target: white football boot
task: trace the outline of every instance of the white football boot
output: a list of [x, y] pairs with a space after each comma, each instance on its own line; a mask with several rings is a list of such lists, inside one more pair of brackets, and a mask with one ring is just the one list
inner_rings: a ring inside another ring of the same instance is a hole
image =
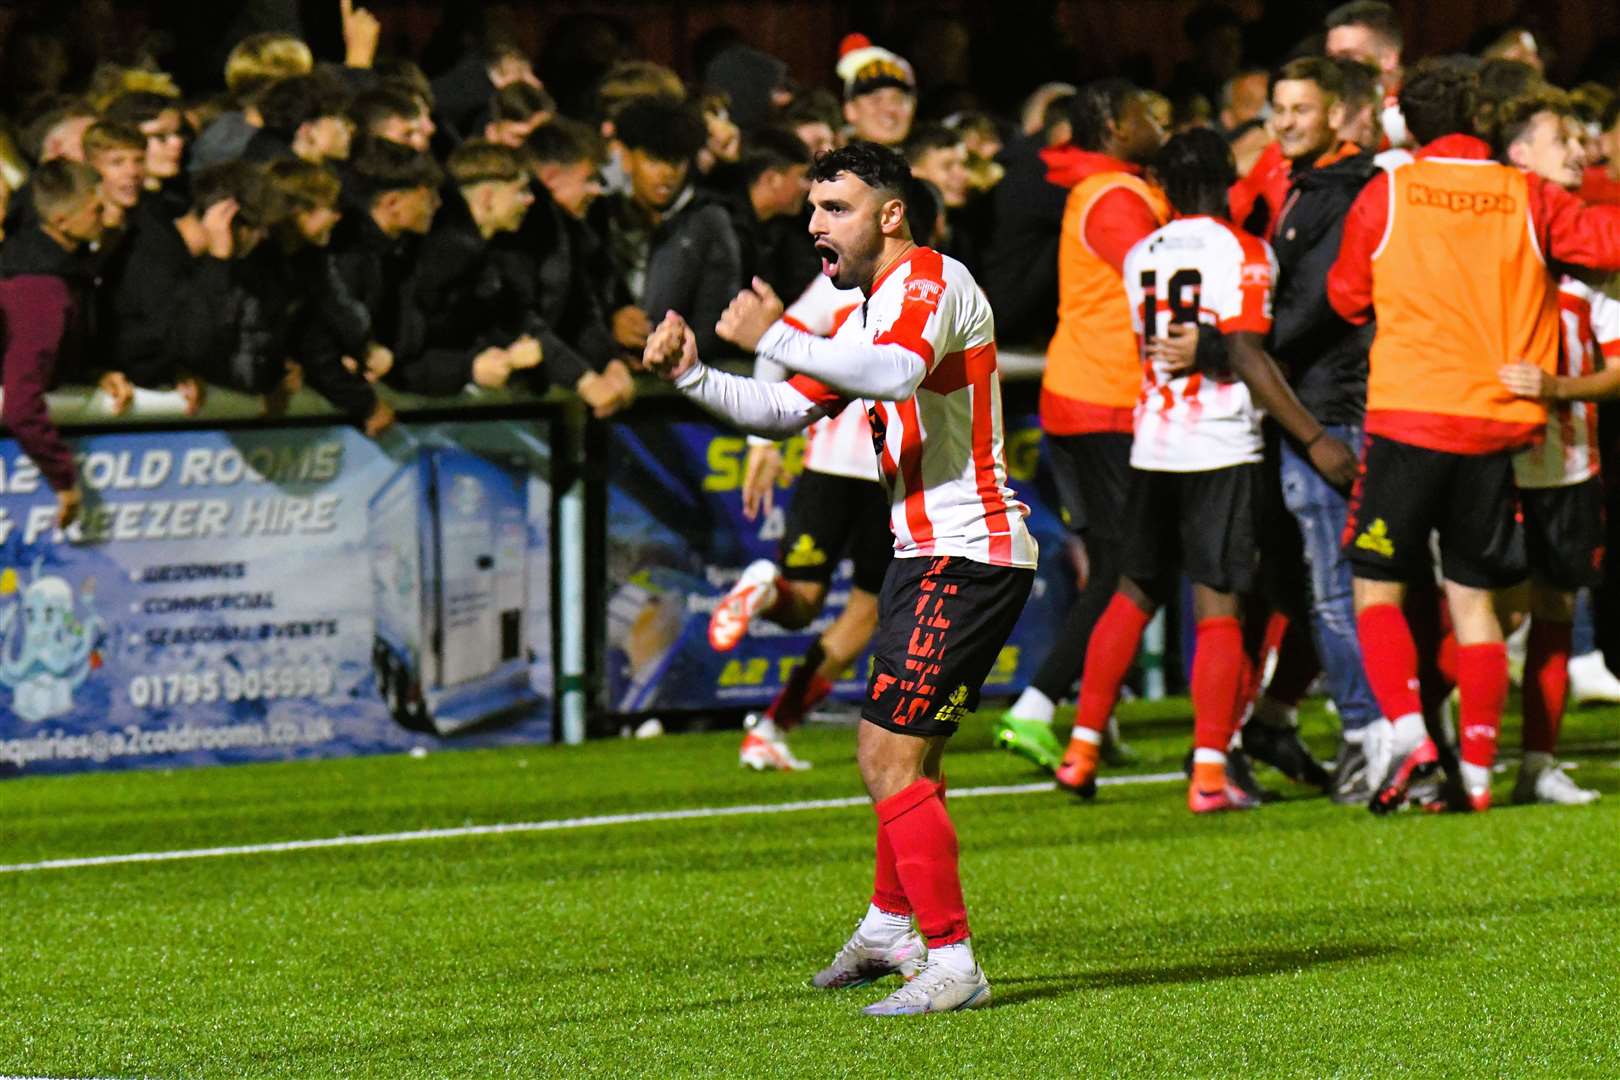
[[915, 977], [887, 997], [863, 1009], [863, 1013], [870, 1016], [915, 1015], [983, 1007], [989, 1003], [991, 996], [990, 987], [980, 967], [969, 950], [964, 949], [969, 967], [960, 967], [938, 956], [950, 949], [935, 950]]
[[739, 765], [759, 771], [776, 770], [787, 771], [801, 771], [810, 769], [812, 764], [796, 757], [789, 747], [784, 736], [770, 717], [759, 714], [749, 714], [745, 719], [745, 734], [739, 749]]
[[859, 987], [892, 974], [899, 974], [903, 979], [911, 980], [926, 963], [928, 947], [921, 935], [908, 925], [905, 930], [887, 938], [870, 937], [863, 934], [863, 928], [858, 927], [838, 953], [830, 965], [818, 972], [811, 980], [815, 988], [836, 989]]

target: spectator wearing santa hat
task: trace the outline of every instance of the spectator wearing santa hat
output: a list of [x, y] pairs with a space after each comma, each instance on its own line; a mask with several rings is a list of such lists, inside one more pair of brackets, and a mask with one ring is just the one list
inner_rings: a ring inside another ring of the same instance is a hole
[[850, 34], [840, 43], [840, 57], [836, 70], [844, 86], [844, 117], [852, 127], [855, 138], [898, 149], [909, 136], [916, 107], [916, 81], [912, 67], [906, 60], [889, 50], [875, 45], [863, 34]]

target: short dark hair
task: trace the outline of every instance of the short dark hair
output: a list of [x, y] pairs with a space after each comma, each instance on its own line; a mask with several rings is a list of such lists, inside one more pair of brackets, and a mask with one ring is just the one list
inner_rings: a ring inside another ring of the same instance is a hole
[[1217, 198], [1224, 199], [1227, 191], [1238, 177], [1232, 150], [1224, 137], [1212, 129], [1198, 128], [1183, 132], [1171, 138], [1158, 154], [1153, 171], [1172, 207], [1183, 212], [1193, 212]]
[[324, 116], [344, 116], [348, 102], [340, 89], [315, 73], [281, 79], [268, 88], [259, 98], [258, 107], [265, 129], [290, 141], [302, 125]]
[[526, 121], [538, 113], [555, 113], [557, 109], [555, 100], [544, 90], [525, 82], [515, 82], [496, 90], [491, 97], [489, 111], [491, 120], [495, 122], [510, 121]]
[[1110, 127], [1119, 123], [1129, 102], [1142, 92], [1134, 83], [1122, 78], [1106, 78], [1088, 83], [1080, 87], [1069, 106], [1073, 142], [1083, 150], [1101, 151], [1109, 136]]
[[951, 148], [961, 144], [963, 140], [962, 133], [938, 124], [928, 124], [915, 129], [904, 143], [903, 150], [908, 163], [915, 165], [924, 154], [934, 150]]
[[444, 174], [432, 157], [408, 146], [381, 139], [370, 139], [363, 142], [359, 151], [351, 160], [350, 168], [355, 188], [368, 206], [388, 192], [426, 187], [436, 189], [443, 184]]
[[426, 107], [422, 99], [398, 86], [379, 85], [356, 96], [350, 104], [348, 113], [361, 133], [368, 132], [374, 127], [396, 117], [413, 119], [422, 113]]
[[854, 176], [873, 189], [904, 201], [912, 190], [910, 168], [904, 157], [896, 151], [865, 140], [854, 140], [845, 146], [818, 154], [810, 168], [809, 179], [818, 182], [830, 181], [845, 173]]
[[1473, 132], [1477, 98], [1477, 77], [1472, 69], [1447, 57], [1424, 59], [1410, 71], [1399, 92], [1399, 105], [1408, 130], [1420, 146], [1446, 135]]
[[701, 113], [692, 103], [667, 97], [650, 97], [632, 100], [620, 110], [614, 121], [614, 137], [627, 148], [640, 151], [657, 160], [669, 162], [688, 162], [707, 141], [707, 126]]
[[808, 148], [792, 131], [774, 127], [763, 127], [755, 130], [743, 139], [739, 161], [744, 183], [751, 185], [767, 171], [780, 171], [799, 166], [809, 166], [812, 162], [812, 156]]
[[1309, 56], [1291, 60], [1278, 69], [1272, 80], [1272, 85], [1284, 81], [1309, 81], [1315, 83], [1325, 96], [1338, 100], [1344, 99], [1344, 78], [1341, 68], [1332, 60], [1325, 57]]
[[1507, 149], [1528, 132], [1535, 117], [1543, 113], [1551, 113], [1561, 117], [1573, 117], [1575, 113], [1569, 96], [1561, 90], [1548, 86], [1543, 86], [1496, 106], [1491, 141], [1497, 154], [1505, 158]]
[[48, 222], [58, 214], [74, 211], [84, 198], [95, 193], [100, 185], [100, 174], [88, 165], [63, 158], [57, 158], [39, 165], [29, 177], [33, 207], [41, 222]]
[[243, 161], [231, 161], [204, 168], [191, 177], [192, 207], [199, 214], [224, 199], [233, 199], [239, 204], [233, 223], [248, 228], [273, 225], [283, 214], [285, 202], [263, 167]]
[[565, 117], [558, 117], [536, 129], [528, 136], [525, 145], [532, 161], [537, 164], [569, 165], [582, 161], [600, 164], [608, 158], [604, 141], [596, 130], [585, 124]]
[[158, 119], [166, 111], [182, 111], [182, 102], [161, 94], [140, 91], [121, 94], [106, 106], [102, 113], [102, 119], [135, 128]]
[[479, 138], [466, 140], [452, 152], [446, 164], [447, 171], [458, 186], [466, 187], [489, 182], [510, 182], [527, 179], [528, 175], [519, 152], [508, 147]]
[[1366, 105], [1382, 103], [1382, 92], [1378, 70], [1368, 63], [1350, 57], [1339, 57], [1332, 60], [1339, 71], [1341, 82], [1341, 99], [1353, 113]]
[[1329, 31], [1346, 26], [1357, 26], [1367, 28], [1380, 36], [1397, 48], [1402, 47], [1404, 35], [1399, 19], [1392, 5], [1381, 0], [1352, 0], [1331, 10], [1324, 20], [1324, 28]]

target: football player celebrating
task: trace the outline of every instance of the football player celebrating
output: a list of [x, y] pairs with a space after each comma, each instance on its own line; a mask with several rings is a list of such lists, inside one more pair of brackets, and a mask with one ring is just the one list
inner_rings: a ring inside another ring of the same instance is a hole
[[693, 332], [677, 314], [668, 314], [646, 343], [645, 364], [706, 409], [756, 434], [778, 438], [857, 402], [867, 413], [881, 476], [890, 493], [895, 555], [880, 594], [873, 669], [858, 731], [858, 763], [878, 819], [873, 900], [852, 937], [813, 982], [820, 988], [856, 986], [896, 972], [908, 983], [864, 1011], [872, 1015], [914, 1014], [977, 1007], [989, 1001], [990, 988], [974, 955], [958, 869], [956, 834], [944, 802], [943, 750], [961, 717], [975, 709], [983, 681], [1011, 631], [1032, 586], [1037, 550], [1006, 477], [993, 319], [989, 304], [962, 264], [913, 242], [905, 216], [909, 171], [902, 156], [874, 144], [859, 142], [819, 156], [812, 170], [810, 230], [827, 276], [840, 288], [857, 287], [867, 298], [829, 340], [805, 333], [782, 321], [783, 306], [761, 281], [739, 295], [717, 325], [721, 337], [796, 372], [784, 382], [763, 382], [710, 369], [698, 360]]
[[1355, 456], [1303, 408], [1260, 343], [1270, 328], [1275, 258], [1266, 244], [1227, 222], [1227, 191], [1236, 176], [1232, 153], [1223, 138], [1205, 129], [1179, 134], [1166, 145], [1155, 172], [1175, 214], [1171, 221], [1136, 244], [1125, 258], [1123, 277], [1142, 354], [1174, 324], [1201, 323], [1217, 328], [1225, 344], [1226, 370], [1182, 370], [1156, 360], [1147, 367], [1135, 416], [1123, 529], [1125, 557], [1121, 582], [1087, 646], [1073, 738], [1057, 776], [1059, 784], [1089, 798], [1093, 794], [1101, 735], [1149, 619], [1164, 602], [1177, 569], [1192, 579], [1197, 632], [1191, 687], [1195, 717], [1195, 752], [1187, 803], [1194, 812], [1252, 808], [1258, 802], [1226, 780], [1226, 751], [1240, 718], [1247, 665], [1239, 614], [1242, 596], [1254, 588], [1256, 573], [1255, 511], [1263, 449], [1259, 407], [1271, 414], [1329, 481], [1346, 488], [1355, 477]]

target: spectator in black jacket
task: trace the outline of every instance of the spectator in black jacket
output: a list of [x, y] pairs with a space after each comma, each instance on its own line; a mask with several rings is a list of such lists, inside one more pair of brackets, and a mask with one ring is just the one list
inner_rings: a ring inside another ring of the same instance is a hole
[[672, 311], [680, 312], [693, 328], [705, 356], [731, 355], [735, 352], [714, 333], [718, 319], [739, 289], [742, 281], [738, 243], [724, 207], [701, 198], [688, 182], [692, 159], [707, 140], [707, 128], [699, 110], [690, 104], [660, 97], [633, 101], [619, 112], [614, 123], [616, 147], [630, 184], [629, 194], [600, 200], [593, 219], [606, 242], [618, 276], [629, 296], [652, 322]]
[[535, 178], [533, 203], [521, 229], [504, 247], [517, 248], [519, 274], [526, 271], [531, 303], [550, 333], [541, 340], [547, 359], [573, 353], [602, 380], [590, 379], [575, 387], [600, 419], [628, 406], [635, 396], [634, 381], [622, 357], [633, 346], [634, 330], [640, 329], [640, 340], [645, 341], [645, 315], [632, 305], [623, 309], [636, 325], [626, 327], [632, 342], [620, 342], [590, 280], [591, 268], [604, 262], [598, 242], [582, 220], [602, 189], [598, 172], [607, 153], [601, 138], [586, 125], [560, 118], [538, 128], [529, 138], [522, 155]]
[[1082, 177], [1078, 159], [1085, 153], [1072, 141], [1073, 113], [1079, 104], [1078, 95], [1071, 93], [1053, 99], [1045, 108], [1043, 128], [1036, 135], [1011, 141], [997, 160], [1006, 170], [1002, 179], [991, 192], [986, 242], [976, 276], [995, 309], [998, 339], [1007, 344], [1033, 344], [1044, 348], [1055, 328], [1058, 305], [1058, 253], [1062, 221], [1069, 193]]
[[82, 163], [56, 159], [41, 166], [33, 177], [34, 223], [9, 238], [0, 250], [0, 314], [4, 317], [5, 347], [0, 372], [4, 385], [3, 422], [55, 492], [58, 504], [57, 525], [64, 528], [79, 515], [81, 496], [72, 452], [48, 416], [44, 395], [63, 374], [71, 375], [88, 343], [90, 268], [83, 251], [101, 237], [103, 229], [99, 174]]
[[[560, 118], [536, 130], [528, 142], [534, 172], [558, 209], [568, 217], [564, 236], [570, 247], [569, 264], [573, 269], [573, 283], [587, 291], [592, 311], [605, 316], [612, 341], [618, 350], [638, 356], [652, 327], [645, 313], [635, 305], [620, 280], [599, 234], [586, 223], [590, 211], [606, 188], [601, 172], [608, 159], [607, 147], [600, 136], [586, 125]], [[547, 264], [556, 263], [556, 257], [547, 257]], [[552, 250], [548, 243], [536, 250]]]
[[[120, 394], [115, 378], [145, 388], [175, 387], [192, 413], [203, 403], [205, 377], [250, 393], [267, 394], [284, 378], [286, 354], [264, 356], [289, 320], [258, 275], [257, 270], [233, 266], [233, 260], [247, 258], [259, 244], [273, 212], [265, 179], [255, 167], [237, 161], [204, 170], [193, 178], [193, 202], [186, 212], [170, 220], [153, 211], [139, 215], [122, 248], [104, 266], [99, 301], [98, 342], [115, 375], [100, 382], [118, 409], [127, 404], [127, 394]], [[261, 341], [262, 349], [244, 348], [247, 343]]]
[[514, 271], [513, 260], [498, 257], [494, 239], [517, 231], [534, 200], [528, 174], [514, 150], [483, 140], [468, 140], [453, 153], [447, 166], [456, 193], [445, 205], [419, 251], [412, 301], [424, 319], [424, 342], [419, 354], [406, 360], [399, 369], [400, 381], [418, 392], [439, 395], [457, 393], [469, 383], [491, 388], [505, 386], [514, 371], [535, 368], [544, 360], [565, 365], [553, 375], [561, 385], [572, 385], [591, 372], [575, 355], [545, 357], [540, 339], [546, 331]]
[[243, 161], [266, 162], [294, 158], [315, 164], [348, 159], [354, 125], [347, 115], [348, 100], [341, 83], [317, 73], [281, 79], [259, 97], [258, 106], [263, 125], [250, 140], [242, 154]]
[[[1345, 119], [1341, 68], [1332, 61], [1314, 57], [1290, 61], [1275, 77], [1272, 94], [1274, 130], [1291, 169], [1291, 187], [1272, 240], [1279, 263], [1270, 350], [1287, 372], [1297, 397], [1331, 436], [1358, 447], [1364, 423], [1368, 357], [1374, 326], [1353, 327], [1338, 317], [1326, 297], [1326, 277], [1337, 256], [1345, 217], [1361, 189], [1376, 172], [1372, 153], [1338, 138]], [[1362, 733], [1380, 714], [1363, 670], [1351, 592], [1351, 573], [1339, 544], [1347, 514], [1346, 496], [1323, 479], [1297, 447], [1284, 440], [1281, 461], [1284, 501], [1299, 523], [1311, 572], [1313, 636], [1347, 744], [1340, 756], [1341, 780], [1349, 780]], [[1339, 784], [1335, 796], [1353, 802], [1359, 790]]]
[[332, 405], [361, 424], [367, 435], [375, 437], [395, 421], [393, 409], [375, 393], [374, 384], [389, 372], [393, 362], [391, 350], [367, 339], [367, 313], [348, 291], [328, 253], [331, 237], [342, 216], [339, 201], [341, 191], [338, 176], [328, 167], [291, 158], [271, 165], [269, 177], [281, 197], [283, 213], [276, 226], [276, 239], [287, 278], [295, 285], [305, 325], [325, 328], [335, 340], [358, 343], [353, 356], [324, 354], [317, 359], [300, 353], [304, 384], [327, 399]]
[[373, 355], [376, 346], [388, 350], [392, 362], [385, 381], [406, 390], [415, 389], [410, 379], [400, 377], [401, 367], [420, 354], [425, 336], [423, 319], [413, 300], [417, 247], [430, 228], [439, 204], [443, 173], [431, 158], [404, 145], [382, 139], [363, 144], [352, 160], [344, 196], [346, 211], [331, 237], [329, 275], [344, 298], [341, 317], [320, 308], [311, 310], [299, 352], [308, 367], [328, 372]]
[[791, 130], [762, 127], [743, 139], [739, 171], [744, 187], [727, 200], [740, 249], [742, 281], [749, 282], [756, 276], [764, 279], [780, 297], [798, 297], [819, 273], [820, 263], [812, 245], [806, 242], [808, 224], [803, 214], [810, 185], [807, 176], [812, 159], [808, 148]]

